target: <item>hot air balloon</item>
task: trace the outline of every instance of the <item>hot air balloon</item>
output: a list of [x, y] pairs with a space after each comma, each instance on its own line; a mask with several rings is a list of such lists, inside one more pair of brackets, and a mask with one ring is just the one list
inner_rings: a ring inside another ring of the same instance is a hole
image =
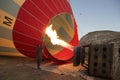
[[49, 58], [55, 62], [66, 62], [70, 60], [73, 56], [73, 51], [70, 50], [64, 47], [57, 45], [53, 45], [50, 40], [48, 36], [45, 34], [45, 30], [51, 23], [53, 26], [52, 28], [56, 31], [59, 36], [59, 38], [65, 41], [71, 45], [74, 46], [78, 45], [78, 41], [77, 26], [68, 0], [0, 0], [0, 55], [10, 53], [8, 54], [18, 53], [19, 55], [19, 52], [26, 56], [32, 57], [35, 58], [36, 54], [36, 53], [35, 49], [37, 44], [45, 44], [46, 48], [44, 50], [44, 57], [45, 55], [48, 59]]

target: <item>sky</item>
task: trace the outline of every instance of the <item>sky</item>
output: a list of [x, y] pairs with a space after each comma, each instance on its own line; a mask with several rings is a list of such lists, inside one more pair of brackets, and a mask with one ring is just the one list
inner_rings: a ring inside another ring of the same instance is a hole
[[70, 4], [74, 15], [74, 17], [77, 23], [78, 29], [78, 35], [79, 39], [81, 38], [88, 33], [93, 31], [106, 30], [110, 30], [120, 32], [120, 0], [70, 0]]

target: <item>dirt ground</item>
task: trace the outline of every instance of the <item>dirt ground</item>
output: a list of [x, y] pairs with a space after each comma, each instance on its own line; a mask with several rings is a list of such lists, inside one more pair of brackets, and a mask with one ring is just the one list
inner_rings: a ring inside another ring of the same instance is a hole
[[29, 64], [36, 63], [36, 60], [31, 58], [21, 57], [8, 57], [0, 56], [0, 80], [83, 80], [79, 77], [74, 77], [70, 75], [57, 74], [52, 72], [42, 70], [38, 70], [34, 69], [37, 67], [32, 67], [28, 65], [25, 65], [29, 63]]
[[[0, 80], [87, 80], [85, 79], [84, 79], [79, 76], [74, 76], [62, 74], [55, 73], [50, 71], [42, 70], [37, 70], [36, 67], [36, 60], [32, 58], [24, 57], [14, 57], [0, 56]], [[120, 80], [120, 68], [118, 68], [118, 71], [116, 75], [116, 79], [114, 80]], [[106, 80], [104, 79], [99, 79], [96, 78], [92, 79], [89, 80]], [[49, 61], [43, 61], [45, 62], [41, 64], [43, 64], [48, 62], [49, 63], [51, 62]], [[44, 67], [47, 65], [42, 66]]]

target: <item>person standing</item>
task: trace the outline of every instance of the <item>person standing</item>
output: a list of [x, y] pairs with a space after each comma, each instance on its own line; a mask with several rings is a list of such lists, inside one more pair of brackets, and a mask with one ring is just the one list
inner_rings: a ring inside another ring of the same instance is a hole
[[42, 69], [40, 67], [42, 60], [42, 46], [39, 45], [41, 44], [37, 44], [36, 48], [36, 52], [37, 64], [37, 69]]

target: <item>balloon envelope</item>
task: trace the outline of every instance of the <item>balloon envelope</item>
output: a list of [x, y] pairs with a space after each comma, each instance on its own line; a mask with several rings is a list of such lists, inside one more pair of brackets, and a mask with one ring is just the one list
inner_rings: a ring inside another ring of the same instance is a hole
[[[41, 44], [45, 44], [46, 48], [44, 50], [44, 55], [53, 60], [54, 61], [61, 62], [70, 60], [73, 56], [73, 51], [70, 50], [61, 46], [55, 45], [53, 45], [47, 35], [45, 35], [45, 29], [51, 24], [53, 24], [53, 29], [56, 30], [57, 34], [58, 34], [59, 38], [65, 41], [71, 45], [74, 46], [78, 44], [78, 39], [77, 28], [73, 15], [70, 5], [67, 0], [20, 0], [22, 1], [16, 0], [1, 0], [0, 3], [0, 11], [2, 12], [3, 20], [2, 22], [5, 22], [6, 20], [6, 23], [2, 23], [2, 29], [0, 31], [2, 30], [3, 35], [5, 33], [4, 32], [3, 30], [5, 29], [7, 35], [5, 35], [3, 36], [8, 36], [10, 38], [3, 37], [0, 34], [0, 40], [4, 41], [3, 42], [7, 41], [5, 42], [9, 41], [12, 46], [4, 45], [2, 45], [2, 48], [6, 49], [11, 48], [27, 56], [32, 57], [36, 57], [36, 45], [38, 44], [43, 45]], [[43, 42], [43, 38], [44, 36], [44, 40]], [[3, 40], [4, 38], [5, 40], [5, 41]], [[9, 6], [9, 10], [8, 8]]]

